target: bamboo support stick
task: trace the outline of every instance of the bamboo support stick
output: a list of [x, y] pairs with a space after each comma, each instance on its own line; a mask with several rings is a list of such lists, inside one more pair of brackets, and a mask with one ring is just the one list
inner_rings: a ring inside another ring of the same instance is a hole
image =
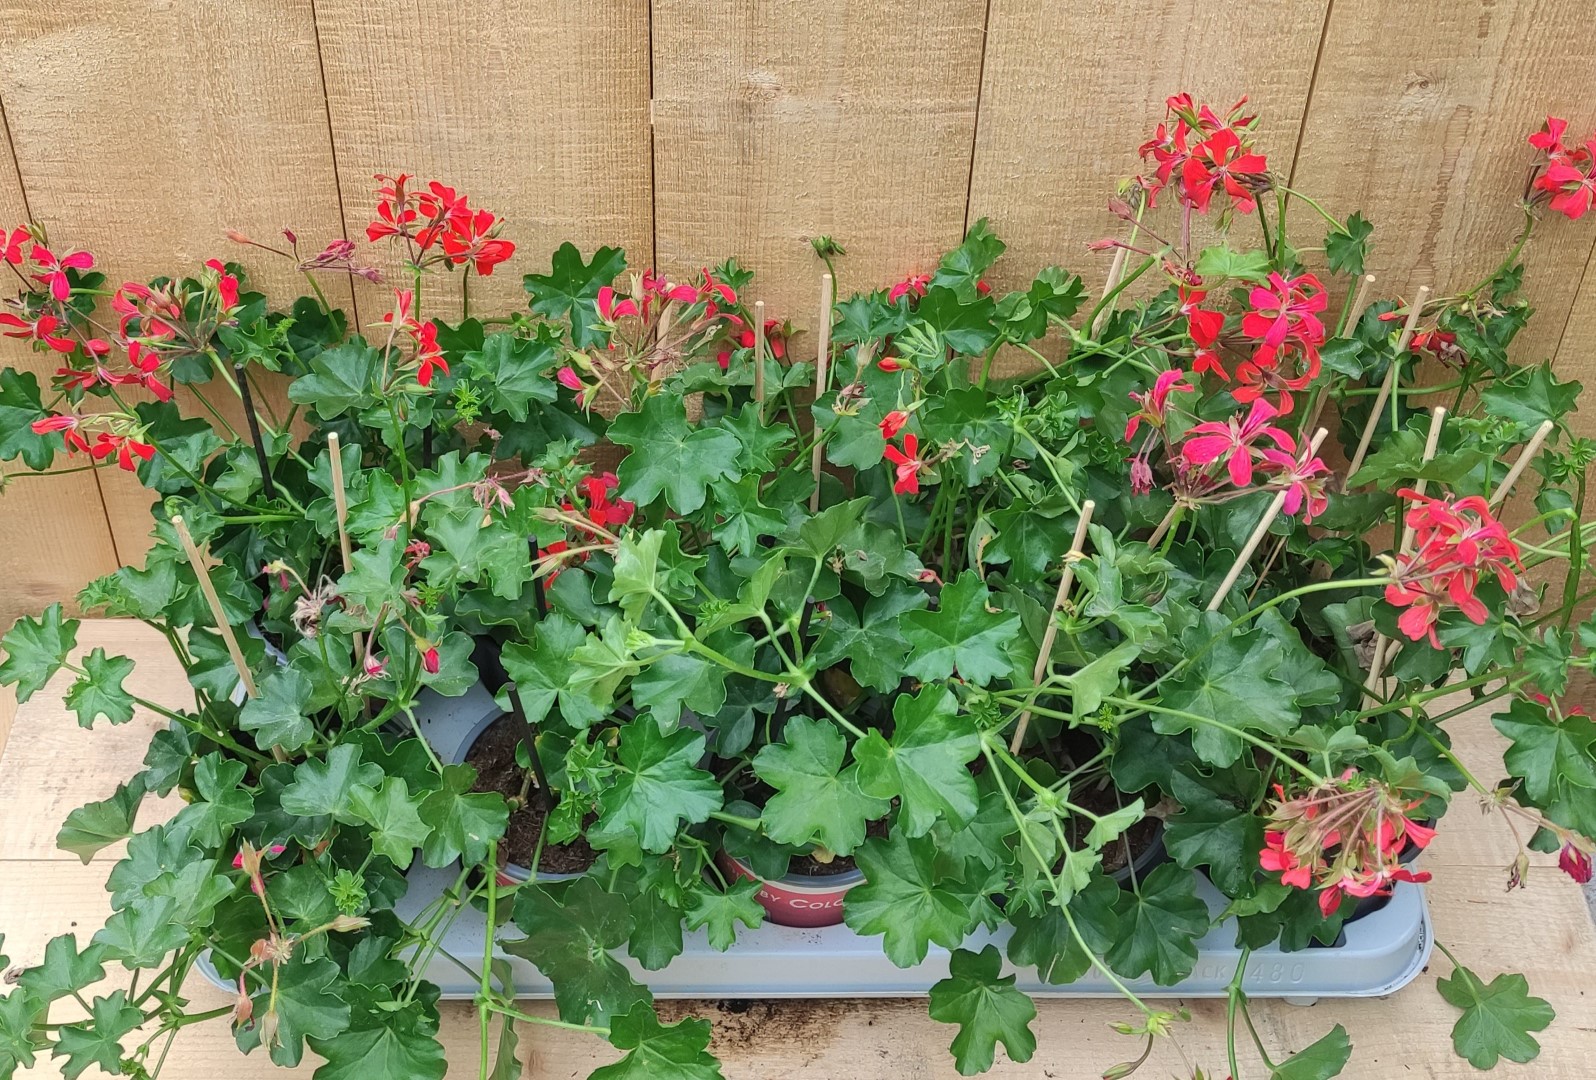
[[[1421, 461], [1421, 468], [1432, 461], [1437, 451], [1439, 436], [1448, 411], [1443, 407], [1436, 407], [1432, 412], [1431, 423]], [[1405, 524], [1398, 550], [1401, 555], [1409, 552], [1414, 538], [1414, 528]], [[1421, 496], [1425, 494], [1428, 482], [1427, 478], [1421, 476], [1415, 478], [1414, 490]]]
[[1430, 291], [1429, 286], [1420, 286], [1410, 309], [1402, 331], [1389, 369], [1377, 395], [1369, 418], [1361, 434], [1359, 443], [1349, 465], [1348, 474], [1349, 483], [1362, 466], [1375, 430], [1378, 425], [1386, 403], [1395, 387], [1402, 359], [1411, 341], [1419, 318]]
[[767, 350], [765, 323], [765, 306], [763, 300], [755, 302], [753, 315], [755, 339], [754, 352], [755, 375], [753, 392], [759, 419], [763, 422], [766, 391], [765, 386], [765, 358]]
[[1156, 547], [1174, 523], [1176, 516], [1180, 509], [1181, 505], [1177, 500], [1171, 507], [1147, 541], [1149, 548]]
[[[830, 273], [822, 275], [821, 282], [819, 321], [817, 325], [817, 362], [815, 397], [817, 401], [825, 394], [829, 382], [834, 281]], [[818, 432], [812, 454], [812, 477], [815, 485], [810, 500], [810, 512], [818, 512], [820, 499], [820, 481], [823, 458], [823, 445]]]
[[249, 667], [245, 660], [234, 630], [228, 620], [207, 568], [204, 557], [194, 541], [182, 517], [174, 516], [171, 521], [190, 564], [194, 571], [217, 628], [224, 641], [231, 659], [238, 671], [245, 693], [251, 698], [258, 696], [258, 691]]
[[347, 530], [347, 506], [344, 475], [341, 459], [341, 449], [339, 435], [335, 432], [329, 432], [327, 442], [330, 460], [337, 529], [343, 570], [347, 573], [352, 569], [352, 552]]
[[[1275, 495], [1255, 527], [1206, 610], [1211, 611], [1217, 610], [1256, 550], [1283, 506], [1287, 492], [1283, 489]], [[1318, 450], [1329, 430], [1321, 427], [1315, 433], [1310, 443], [1308, 457], [1312, 457]]]
[[1555, 425], [1553, 420], [1547, 420], [1540, 425], [1526, 444], [1507, 475], [1489, 499], [1488, 505], [1494, 508], [1504, 501], [1515, 483], [1537, 454]]
[[[1383, 672], [1384, 666], [1390, 655], [1391, 640], [1378, 632], [1365, 684], [1365, 707], [1373, 707], [1377, 702], [1375, 697]], [[1421, 468], [1432, 461], [1438, 448], [1439, 437], [1448, 411], [1443, 407], [1437, 407], [1432, 412], [1432, 419], [1421, 461]], [[1399, 556], [1410, 552], [1415, 535], [1414, 528], [1405, 524], [1398, 549]], [[1414, 489], [1420, 497], [1425, 494], [1428, 482], [1426, 477], [1415, 477]]]
[[[1033, 684], [1039, 684], [1047, 668], [1058, 631], [1057, 617], [1064, 606], [1073, 583], [1075, 562], [1081, 557], [1091, 520], [1095, 510], [1095, 501], [1088, 499], [1083, 504], [1071, 546], [1064, 558], [1062, 575], [1049, 616], [1037, 660], [1033, 670]], [[1030, 723], [1031, 711], [1028, 707], [1022, 712], [1010, 744], [1010, 753], [1018, 753]]]
[[[1103, 291], [1102, 298], [1106, 299], [1118, 285], [1122, 277], [1128, 254], [1128, 247], [1119, 247], [1115, 253]], [[1112, 313], [1113, 307], [1109, 305], [1104, 307], [1092, 324], [1091, 333], [1095, 336]]]
[[1351, 336], [1367, 304], [1369, 294], [1376, 279], [1372, 273], [1363, 275], [1355, 294], [1351, 297], [1343, 317], [1341, 337]]

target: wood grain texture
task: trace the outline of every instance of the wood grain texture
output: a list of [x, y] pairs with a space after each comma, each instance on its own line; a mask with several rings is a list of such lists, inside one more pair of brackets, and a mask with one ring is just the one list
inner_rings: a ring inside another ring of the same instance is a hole
[[[1596, 437], [1596, 380], [1596, 251], [1583, 271], [1581, 286], [1576, 294], [1556, 352], [1555, 365], [1559, 378], [1580, 380], [1585, 388], [1580, 410], [1570, 418], [1572, 430], [1586, 437]], [[1596, 505], [1596, 493], [1591, 494], [1592, 505]]]
[[[1502, 971], [1520, 971], [1557, 1012], [1555, 1024], [1540, 1036], [1544, 1051], [1534, 1063], [1505, 1074], [1583, 1080], [1596, 1053], [1596, 1032], [1589, 1023], [1588, 973], [1596, 963], [1596, 935], [1578, 889], [1539, 855], [1526, 889], [1510, 894], [1502, 889], [1502, 826], [1459, 801], [1422, 863], [1436, 876], [1428, 891], [1437, 937], [1487, 980]], [[14, 963], [37, 963], [49, 938], [68, 931], [85, 940], [107, 915], [106, 857], [87, 865], [42, 854], [53, 844], [55, 804], [48, 798], [28, 801], [30, 783], [50, 772], [62, 774], [62, 793], [74, 804], [99, 795], [112, 779], [136, 770], [143, 743], [115, 732], [79, 733], [60, 698], [66, 684], [58, 681], [21, 707], [12, 741], [0, 761], [0, 790], [21, 792], [0, 810], [10, 836], [0, 855], [0, 925]], [[731, 1080], [848, 1077], [852, 1080], [951, 1080], [956, 1074], [946, 1048], [954, 1030], [929, 1019], [923, 999], [671, 1002], [659, 1006], [667, 1020], [694, 1014], [712, 1022], [714, 1050]], [[1310, 1009], [1261, 1000], [1251, 1010], [1266, 1046], [1282, 1052], [1302, 1048], [1342, 1022], [1355, 1042], [1347, 1077], [1414, 1076], [1462, 1080], [1480, 1075], [1451, 1050], [1449, 1031], [1458, 1014], [1434, 991], [1434, 979], [1450, 970], [1438, 954], [1425, 975], [1388, 1000], [1324, 1000]], [[1039, 1002], [1036, 1057], [1024, 1066], [1000, 1058], [991, 1077], [1075, 1080], [1140, 1051], [1106, 1026], [1132, 1017], [1130, 1007], [1116, 1000]], [[162, 1075], [169, 1080], [248, 1079], [311, 1075], [314, 1055], [298, 1070], [281, 1071], [260, 1055], [240, 1056], [225, 1025], [209, 1022], [183, 1030]], [[79, 644], [134, 656], [139, 690], [170, 706], [185, 702], [185, 689], [170, 677], [171, 660], [159, 635], [136, 623], [96, 620], [83, 624]], [[578, 1079], [618, 1056], [603, 1041], [585, 1035], [521, 1025], [527, 1080]], [[1209, 1075], [1225, 1075], [1225, 1021], [1222, 1001], [1187, 1000], [1193, 1020], [1176, 1028], [1181, 1048]], [[1449, 724], [1459, 756], [1487, 782], [1501, 773], [1500, 745], [1484, 709], [1460, 716]], [[475, 1068], [477, 1031], [474, 1011], [465, 1003], [444, 1004], [442, 1036], [455, 1075]], [[1182, 1075], [1180, 1057], [1163, 1041], [1146, 1067], [1150, 1076]], [[223, 1006], [226, 996], [196, 977], [184, 988], [197, 1010]], [[58, 1077], [54, 1063], [43, 1061], [29, 1076]], [[529, 1013], [553, 1016], [550, 1002], [526, 1002]], [[1243, 1076], [1260, 1074], [1260, 1065], [1244, 1051]], [[63, 774], [60, 762], [69, 753], [75, 768]]]
[[653, 6], [657, 247], [661, 267], [675, 275], [690, 274], [732, 255], [756, 271], [754, 294], [767, 302], [767, 315], [812, 329], [818, 280], [824, 268], [809, 245], [812, 236], [829, 235], [848, 250], [837, 264], [839, 298], [933, 269], [939, 254], [962, 239], [981, 64], [985, 0], [941, 0], [815, 5], [788, 0], [709, 5], [695, 0], [656, 0]]
[[[1377, 293], [1410, 295], [1418, 285], [1431, 285], [1438, 297], [1468, 289], [1504, 259], [1523, 221], [1517, 206], [1538, 153], [1524, 142], [1548, 114], [1564, 116], [1582, 139], [1596, 121], [1589, 74], [1596, 62], [1596, 39], [1561, 28], [1583, 25], [1591, 10], [1586, 0], [1416, 0], [1396, 10], [1379, 0], [1337, 0], [1329, 20], [1293, 185], [1341, 216], [1359, 209], [1375, 226], [1369, 269], [1379, 277]], [[1556, 351], [1595, 238], [1589, 224], [1547, 215], [1526, 252], [1525, 292], [1537, 311], [1514, 348], [1520, 361], [1544, 360]], [[1312, 211], [1299, 206], [1292, 219], [1313, 234]]]
[[[1244, 4], [1198, 4], [1164, 0], [1138, 5], [1133, 12], [1114, 0], [1048, 0], [1044, 3], [992, 0], [978, 134], [970, 191], [970, 219], [986, 216], [1010, 246], [993, 284], [1013, 288], [1049, 263], [1082, 274], [1090, 296], [1100, 294], [1113, 253], [1088, 254], [1087, 242], [1118, 233], [1120, 223], [1105, 211], [1119, 181], [1142, 171], [1137, 149], [1164, 115], [1166, 97], [1184, 90], [1223, 109], [1246, 95], [1262, 119], [1260, 146], [1278, 167], [1290, 160], [1305, 107], [1327, 0], [1286, 0], [1264, 12]], [[1245, 218], [1235, 227], [1257, 229]]]
[[[602, 244], [620, 245], [646, 262], [652, 233], [648, 108], [648, 5], [640, 0], [604, 0], [575, 4], [554, 0], [469, 0], [443, 5], [411, 0], [317, 0], [317, 17], [348, 232], [399, 282], [398, 263], [386, 245], [368, 248], [363, 234], [375, 207], [373, 174], [406, 174], [450, 184], [506, 219], [504, 236], [517, 244], [517, 254], [487, 279], [472, 280], [472, 299], [500, 314], [526, 304], [521, 274], [547, 271], [551, 251], [569, 239], [586, 252]], [[438, 273], [427, 279], [423, 297], [426, 313], [455, 320], [459, 314], [460, 275]], [[368, 321], [392, 302], [387, 290], [363, 286]]]
[[[194, 272], [212, 256], [246, 261], [255, 283], [280, 300], [296, 295], [302, 283], [291, 264], [231, 244], [222, 234], [230, 227], [269, 241], [290, 225], [313, 248], [342, 235], [310, 0], [264, 0], [260, 4], [186, 3], [152, 5], [135, 0], [56, 4], [8, 0], [0, 3], [0, 89], [30, 210], [61, 247], [90, 249], [112, 282]], [[136, 562], [148, 545], [150, 496], [131, 478], [112, 469], [98, 473], [120, 558]], [[348, 287], [333, 279], [325, 283], [336, 302], [346, 302]]]

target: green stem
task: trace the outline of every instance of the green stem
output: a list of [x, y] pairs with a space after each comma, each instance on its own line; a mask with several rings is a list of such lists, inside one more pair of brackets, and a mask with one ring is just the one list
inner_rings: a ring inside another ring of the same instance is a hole
[[500, 1002], [494, 1001], [488, 1003], [487, 1007], [501, 1014], [521, 1021], [559, 1029], [592, 1033], [608, 1037], [610, 1033], [610, 1028], [591, 1025], [585, 1025], [536, 1016], [522, 1012]]
[[1119, 697], [1105, 696], [1103, 702], [1155, 713], [1172, 716], [1209, 727], [1240, 739], [1266, 752], [1298, 773], [1315, 786], [1321, 786], [1327, 783], [1326, 779], [1276, 748], [1271, 744], [1247, 731], [1199, 714]]
[[1094, 326], [1100, 313], [1114, 302], [1120, 294], [1124, 291], [1135, 281], [1157, 263], [1157, 256], [1149, 256], [1140, 263], [1135, 270], [1124, 276], [1116, 286], [1107, 292], [1094, 307], [1084, 321], [1083, 325], [1090, 333], [1090, 328]]
[[739, 827], [757, 834], [762, 832], [762, 821], [757, 818], [742, 817], [725, 813], [721, 811], [712, 811], [709, 815], [709, 819]]
[[479, 1080], [488, 1080], [489, 1071], [488, 1064], [491, 1018], [487, 1003], [491, 991], [493, 948], [497, 923], [497, 863], [498, 841], [494, 840], [490, 845], [488, 856], [483, 866], [483, 870], [486, 892], [486, 931], [481, 965], [477, 1006], [479, 1021], [480, 1051]]

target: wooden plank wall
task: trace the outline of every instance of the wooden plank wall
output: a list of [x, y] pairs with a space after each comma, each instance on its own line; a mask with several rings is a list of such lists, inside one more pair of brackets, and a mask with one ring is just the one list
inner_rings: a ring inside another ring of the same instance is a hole
[[[9, 146], [0, 147], [0, 219], [43, 221], [60, 244], [92, 249], [114, 280], [190, 269], [209, 256], [240, 256], [220, 235], [231, 226], [265, 239], [292, 225], [310, 246], [344, 235], [363, 242], [375, 173], [404, 171], [453, 182], [505, 216], [519, 254], [477, 292], [484, 304], [517, 303], [520, 274], [541, 269], [560, 240], [626, 246], [634, 268], [652, 262], [679, 275], [732, 254], [758, 272], [771, 315], [813, 324], [818, 267], [807, 240], [827, 233], [849, 249], [840, 269], [845, 292], [927, 269], [976, 217], [989, 216], [1011, 249], [999, 286], [1057, 262], [1100, 284], [1107, 262], [1083, 247], [1113, 227], [1103, 205], [1171, 93], [1186, 89], [1224, 104], [1247, 93], [1266, 119], [1265, 150], [1336, 214], [1361, 208], [1377, 225], [1373, 269], [1390, 290], [1467, 288], [1504, 250], [1531, 154], [1521, 140], [1546, 111], [1567, 115], [1581, 136], [1596, 124], [1588, 74], [1596, 65], [1586, 0], [1282, 0], [1266, 9], [1242, 1], [1013, 0], [740, 0], [712, 5], [684, 0], [465, 0], [441, 7], [418, 0], [209, 0], [153, 6], [134, 0], [0, 0], [0, 99]], [[15, 481], [0, 499], [0, 624], [142, 554], [149, 529], [147, 496], [115, 471]], [[1549, 219], [1532, 245], [1530, 287], [1539, 310], [1520, 357], [1553, 356], [1564, 373], [1596, 385], [1596, 227]], [[296, 288], [291, 266], [248, 258], [257, 279], [279, 298]], [[362, 285], [352, 300], [366, 322], [380, 314], [385, 295]], [[48, 361], [11, 350], [7, 361], [42, 369]]]

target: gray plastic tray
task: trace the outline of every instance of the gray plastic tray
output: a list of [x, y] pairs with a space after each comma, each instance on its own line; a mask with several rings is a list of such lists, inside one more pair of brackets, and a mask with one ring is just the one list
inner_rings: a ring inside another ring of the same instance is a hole
[[[923, 995], [948, 973], [949, 951], [933, 945], [924, 963], [903, 970], [893, 965], [882, 952], [880, 938], [862, 936], [843, 925], [817, 929], [787, 928], [768, 923], [754, 930], [740, 930], [736, 944], [724, 954], [712, 950], [703, 931], [686, 934], [683, 953], [662, 971], [647, 972], [624, 954], [617, 956], [658, 997], [887, 997]], [[1368, 997], [1390, 995], [1416, 977], [1427, 963], [1432, 947], [1431, 927], [1422, 887], [1401, 883], [1386, 906], [1346, 927], [1344, 944], [1289, 953], [1272, 946], [1253, 952], [1241, 987], [1251, 996], [1293, 999], [1306, 1003], [1319, 997]], [[1231, 920], [1215, 925], [1199, 944], [1199, 959], [1191, 976], [1175, 985], [1161, 988], [1148, 979], [1125, 980], [1139, 995], [1169, 997], [1224, 997], [1240, 957]], [[1017, 968], [1005, 963], [1004, 974], [1015, 974], [1020, 990], [1046, 997], [1114, 997], [1119, 993], [1095, 971], [1065, 987], [1041, 983], [1034, 968]], [[485, 916], [476, 910], [463, 911], [445, 938], [445, 950], [476, 970], [482, 956]], [[396, 906], [401, 917], [411, 918], [456, 877], [454, 871], [419, 868], [409, 873], [410, 893]], [[476, 994], [477, 980], [444, 957], [431, 962], [426, 977], [440, 986], [445, 998], [470, 998]], [[517, 997], [552, 998], [552, 986], [528, 960], [507, 956]], [[995, 942], [1004, 953], [1009, 928], [975, 932], [964, 947], [976, 950]], [[1199, 874], [1199, 893], [1215, 913], [1222, 907], [1222, 896]]]
[[[625, 955], [617, 957], [658, 997], [878, 997], [923, 995], [948, 973], [949, 951], [933, 945], [923, 963], [903, 970], [884, 956], [879, 937], [863, 937], [844, 925], [815, 929], [788, 928], [769, 923], [739, 933], [735, 946], [724, 954], [711, 948], [703, 931], [685, 934], [684, 951], [663, 971], [647, 972]], [[1424, 969], [1434, 944], [1423, 886], [1405, 883], [1396, 886], [1388, 905], [1345, 927], [1341, 944], [1286, 953], [1274, 945], [1252, 952], [1242, 983], [1245, 993], [1308, 1004], [1319, 997], [1380, 997], [1402, 988]], [[421, 730], [443, 761], [458, 762], [480, 732], [503, 712], [480, 685], [458, 699], [433, 698], [419, 711]], [[1163, 988], [1144, 978], [1125, 981], [1139, 995], [1161, 997], [1224, 997], [1240, 957], [1232, 919], [1215, 924], [1199, 943], [1199, 959], [1189, 978]], [[1113, 997], [1119, 993], [1095, 971], [1064, 987], [1041, 983], [1034, 968], [1015, 968], [1005, 961], [1004, 974], [1016, 974], [1018, 988], [1040, 997]], [[486, 920], [482, 911], [463, 911], [445, 937], [444, 950], [476, 972], [481, 964]], [[428, 869], [418, 864], [408, 872], [409, 891], [395, 907], [400, 916], [410, 920], [455, 879], [458, 871]], [[475, 997], [478, 979], [444, 956], [435, 956], [425, 976], [440, 987], [444, 998], [467, 999]], [[552, 998], [552, 986], [529, 961], [500, 953], [509, 964], [512, 984], [519, 998]], [[964, 947], [976, 950], [995, 943], [1003, 953], [1010, 930], [1005, 927], [996, 932], [976, 931]], [[1223, 896], [1199, 873], [1197, 891], [1215, 915], [1225, 906]], [[223, 986], [208, 963], [201, 964], [207, 975]]]

